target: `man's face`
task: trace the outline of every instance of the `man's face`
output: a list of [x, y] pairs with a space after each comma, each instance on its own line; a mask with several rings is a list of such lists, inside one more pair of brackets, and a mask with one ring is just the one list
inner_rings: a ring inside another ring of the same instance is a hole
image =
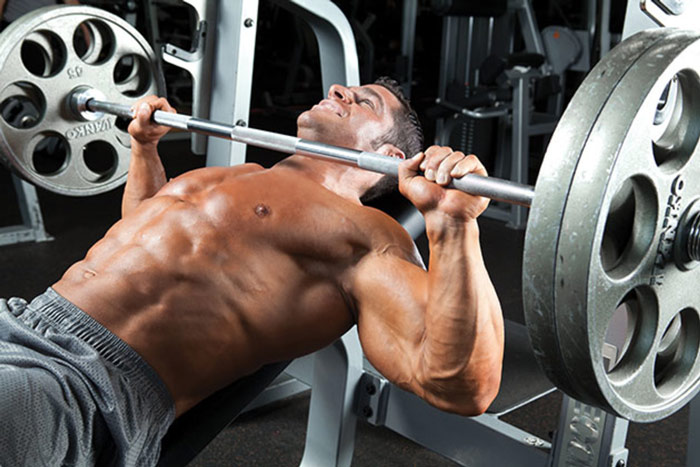
[[375, 140], [388, 132], [394, 124], [394, 112], [399, 109], [401, 104], [391, 92], [382, 86], [372, 84], [359, 87], [346, 87], [338, 85], [331, 86], [327, 98], [300, 115], [297, 121], [298, 128], [297, 135], [301, 138], [333, 145], [369, 151], [373, 150], [372, 144]]

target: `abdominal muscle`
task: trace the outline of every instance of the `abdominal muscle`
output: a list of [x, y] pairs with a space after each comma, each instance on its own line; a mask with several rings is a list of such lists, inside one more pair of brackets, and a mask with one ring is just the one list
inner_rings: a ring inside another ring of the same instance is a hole
[[[134, 348], [159, 374], [170, 391], [179, 415], [210, 394], [267, 363], [296, 357], [328, 345], [352, 325], [346, 304], [329, 270], [316, 270], [269, 240], [259, 241], [255, 223], [243, 222], [223, 228], [208, 216], [206, 202], [175, 196], [158, 196], [142, 203], [137, 212], [116, 224], [88, 253], [85, 259], [73, 265], [53, 288]], [[275, 230], [267, 221], [266, 231]]]

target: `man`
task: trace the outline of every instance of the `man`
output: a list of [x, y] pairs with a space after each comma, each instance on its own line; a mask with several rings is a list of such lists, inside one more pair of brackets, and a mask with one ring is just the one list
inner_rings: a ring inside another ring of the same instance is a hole
[[[140, 101], [131, 127], [132, 155], [122, 208], [123, 218], [49, 290], [29, 305], [17, 298], [9, 301], [0, 317], [0, 360], [0, 440], [11, 452], [0, 452], [0, 464], [35, 463], [106, 463], [149, 465], [157, 460], [160, 440], [173, 419], [219, 389], [266, 364], [303, 355], [329, 345], [356, 323], [366, 356], [388, 379], [440, 408], [468, 416], [484, 412], [499, 388], [503, 347], [503, 326], [499, 303], [481, 257], [476, 217], [486, 208], [487, 200], [445, 188], [452, 178], [486, 171], [476, 158], [436, 146], [401, 163], [399, 189], [424, 215], [431, 252], [429, 268], [425, 272], [410, 237], [395, 221], [379, 211], [362, 206], [360, 198], [384, 178], [379, 174], [295, 154], [267, 170], [255, 164], [194, 170], [167, 183], [155, 145], [168, 130], [150, 122], [154, 109], [173, 111], [165, 100], [152, 97]], [[332, 86], [327, 98], [298, 118], [298, 137], [380, 153], [404, 159], [422, 145], [412, 112], [393, 84], [385, 80], [361, 87]]]

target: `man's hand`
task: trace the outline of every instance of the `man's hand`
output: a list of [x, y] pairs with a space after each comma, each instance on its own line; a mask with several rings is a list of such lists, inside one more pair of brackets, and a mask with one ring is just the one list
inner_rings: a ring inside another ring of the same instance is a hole
[[128, 130], [133, 140], [143, 145], [151, 145], [155, 146], [162, 137], [169, 131], [168, 127], [162, 126], [157, 124], [152, 121], [152, 115], [156, 110], [160, 110], [172, 113], [176, 113], [175, 109], [171, 107], [166, 99], [155, 96], [148, 96], [137, 101], [132, 108], [135, 110], [135, 117], [129, 125]]
[[166, 99], [153, 96], [148, 96], [138, 101], [133, 107], [135, 111], [135, 117], [129, 125], [128, 130], [131, 136], [131, 155], [128, 175], [122, 203], [122, 215], [126, 216], [138, 206], [142, 201], [155, 195], [166, 182], [166, 176], [157, 149], [157, 143], [170, 129], [154, 123], [151, 118], [154, 111], [159, 110], [175, 113], [174, 109], [170, 106]]
[[[486, 170], [476, 156], [472, 155], [465, 156], [462, 152], [455, 152], [449, 147], [433, 146], [402, 163], [399, 168], [399, 191], [418, 208], [424, 216], [432, 212], [440, 212], [458, 221], [467, 222], [472, 220], [479, 216], [488, 206], [489, 200], [485, 198], [468, 194], [458, 190], [444, 188], [455, 178], [459, 178], [470, 173], [486, 176]], [[422, 176], [419, 171], [424, 172]]]

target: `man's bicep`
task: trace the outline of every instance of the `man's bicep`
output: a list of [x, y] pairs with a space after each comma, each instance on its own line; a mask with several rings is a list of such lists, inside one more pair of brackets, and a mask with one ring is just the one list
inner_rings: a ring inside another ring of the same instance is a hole
[[393, 255], [375, 253], [365, 258], [354, 270], [350, 290], [358, 310], [358, 331], [365, 355], [376, 369], [393, 382], [405, 388], [415, 390], [415, 386], [412, 382], [418, 365], [424, 330], [424, 314], [427, 298], [427, 273], [420, 267], [413, 263]]

